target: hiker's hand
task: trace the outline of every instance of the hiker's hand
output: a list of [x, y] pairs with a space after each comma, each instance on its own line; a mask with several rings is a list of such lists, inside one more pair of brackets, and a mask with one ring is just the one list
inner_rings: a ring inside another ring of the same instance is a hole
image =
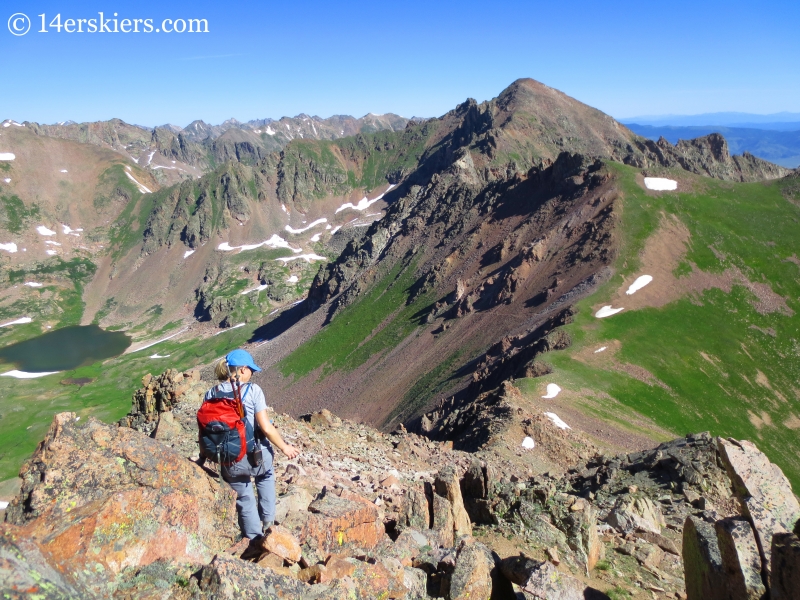
[[282, 449], [282, 451], [290, 460], [296, 458], [300, 453], [299, 449], [287, 443]]

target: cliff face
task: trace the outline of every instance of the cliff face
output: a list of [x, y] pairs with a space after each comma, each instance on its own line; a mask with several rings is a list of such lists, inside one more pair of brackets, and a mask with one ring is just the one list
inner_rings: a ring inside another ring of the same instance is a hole
[[[80, 423], [72, 412], [57, 415], [45, 439], [21, 471], [21, 491], [6, 512], [6, 522], [0, 529], [0, 591], [12, 598], [35, 593], [44, 598], [173, 597], [179, 598], [288, 597], [306, 599], [468, 597], [605, 598], [621, 589], [678, 597], [737, 600], [754, 597], [784, 598], [796, 570], [800, 507], [784, 476], [752, 443], [695, 434], [637, 452], [603, 454], [577, 431], [561, 429], [544, 417], [529, 419], [527, 433], [535, 442], [532, 448], [506, 432], [507, 450], [490, 441], [476, 443], [473, 454], [452, 449], [452, 441], [437, 442], [400, 430], [388, 435], [322, 411], [296, 420], [276, 414], [276, 426], [303, 452], [295, 462], [276, 457], [278, 483], [277, 524], [263, 539], [238, 541], [233, 493], [211, 469], [198, 467], [194, 413], [199, 405], [197, 374], [169, 371], [148, 381], [134, 396], [134, 410], [125, 423], [152, 434], [91, 420]], [[502, 399], [517, 418], [514, 386], [505, 385]]]

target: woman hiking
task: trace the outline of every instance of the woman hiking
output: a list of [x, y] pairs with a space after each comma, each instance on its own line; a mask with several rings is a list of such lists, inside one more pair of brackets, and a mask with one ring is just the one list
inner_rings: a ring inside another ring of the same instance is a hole
[[[267, 407], [264, 394], [259, 385], [250, 382], [253, 373], [261, 370], [248, 352], [238, 348], [216, 363], [215, 375], [220, 382], [209, 390], [205, 395], [204, 401], [220, 398], [234, 398], [234, 384], [240, 392], [246, 420], [255, 435], [255, 451], [246, 453], [242, 459], [228, 466], [221, 465], [221, 476], [237, 494], [236, 506], [240, 529], [243, 536], [252, 540], [263, 534], [273, 524], [275, 513], [275, 479], [273, 465], [274, 445], [292, 460], [301, 453], [296, 447], [286, 443], [267, 415]], [[255, 499], [251, 478], [254, 478], [258, 496], [258, 505]]]

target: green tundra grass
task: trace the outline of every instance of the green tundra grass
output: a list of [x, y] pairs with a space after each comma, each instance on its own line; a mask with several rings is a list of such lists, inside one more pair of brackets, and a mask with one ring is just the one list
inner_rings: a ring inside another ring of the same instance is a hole
[[[751, 440], [785, 471], [796, 490], [800, 490], [800, 266], [796, 257], [800, 254], [800, 210], [797, 203], [797, 179], [741, 184], [694, 178], [698, 193], [664, 192], [650, 195], [635, 182], [635, 169], [614, 165], [624, 191], [621, 225], [624, 247], [617, 264], [617, 274], [628, 275], [630, 280], [644, 273], [638, 259], [647, 237], [655, 231], [663, 214], [677, 216], [692, 236], [685, 259], [674, 272], [680, 277], [688, 277], [693, 265], [707, 273], [719, 273], [735, 267], [751, 282], [765, 284], [784, 299], [789, 311], [761, 313], [755, 309], [756, 297], [745, 285], [734, 285], [729, 294], [714, 288], [680, 298], [662, 307], [627, 310], [601, 320], [594, 317], [592, 308], [607, 303], [621, 286], [621, 278], [616, 276], [590, 297], [578, 303], [578, 315], [567, 328], [575, 343], [568, 349], [545, 356], [556, 370], [548, 379], [567, 389], [589, 388], [604, 393], [678, 435], [705, 430], [713, 434]], [[606, 346], [613, 340], [621, 342], [614, 361], [641, 366], [665, 385], [651, 385], [606, 366], [586, 364], [573, 358], [577, 353]], [[625, 420], [625, 415], [607, 414], [609, 420]]]

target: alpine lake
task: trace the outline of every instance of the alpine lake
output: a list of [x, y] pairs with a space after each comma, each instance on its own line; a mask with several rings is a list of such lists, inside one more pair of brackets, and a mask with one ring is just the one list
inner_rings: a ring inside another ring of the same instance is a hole
[[70, 370], [102, 360], [120, 355], [130, 346], [132, 339], [123, 332], [106, 331], [95, 325], [80, 326], [74, 325], [48, 332], [34, 338], [15, 343], [0, 349], [0, 363], [13, 365], [17, 370], [28, 373], [56, 372]]

